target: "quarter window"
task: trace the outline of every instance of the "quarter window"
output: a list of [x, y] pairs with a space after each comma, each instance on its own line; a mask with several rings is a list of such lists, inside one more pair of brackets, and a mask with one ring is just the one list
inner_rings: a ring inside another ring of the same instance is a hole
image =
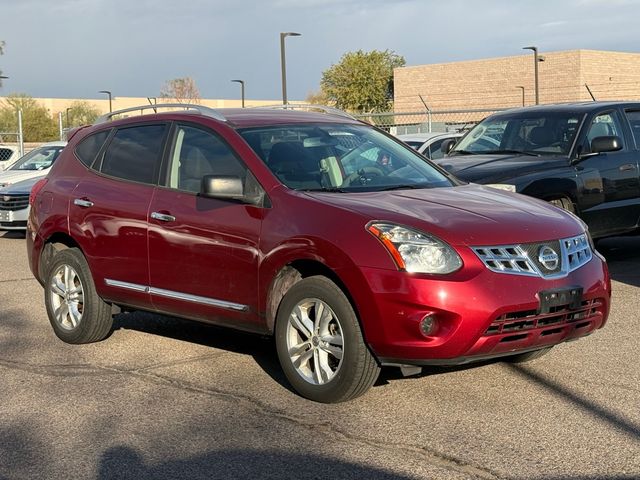
[[84, 165], [91, 167], [99, 151], [103, 145], [109, 134], [110, 130], [104, 130], [88, 136], [79, 143], [75, 150], [76, 155]]
[[187, 126], [178, 126], [175, 136], [174, 146], [171, 155], [171, 163], [168, 183], [171, 188], [197, 193], [201, 190], [202, 179], [205, 175], [236, 176], [246, 180], [246, 168], [237, 158], [227, 144], [216, 135], [198, 128]]
[[120, 129], [115, 134], [106, 151], [101, 168], [101, 172], [107, 175], [142, 183], [154, 183], [160, 161], [165, 130], [165, 125], [145, 125]]

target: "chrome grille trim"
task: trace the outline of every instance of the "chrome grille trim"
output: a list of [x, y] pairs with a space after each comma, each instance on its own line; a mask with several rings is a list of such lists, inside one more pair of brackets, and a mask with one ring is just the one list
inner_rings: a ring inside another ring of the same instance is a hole
[[[561, 278], [581, 267], [590, 261], [593, 255], [586, 233], [576, 236], [563, 239], [545, 242], [535, 242], [523, 244], [493, 246], [471, 247], [474, 252], [488, 269], [493, 272], [527, 276], [541, 277], [546, 279]], [[545, 271], [538, 259], [531, 258], [530, 252], [545, 246], [555, 249], [559, 248], [559, 267], [551, 271]]]

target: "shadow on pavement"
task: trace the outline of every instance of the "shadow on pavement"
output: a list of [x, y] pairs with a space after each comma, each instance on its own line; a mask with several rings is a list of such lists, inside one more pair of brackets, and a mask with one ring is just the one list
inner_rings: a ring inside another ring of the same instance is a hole
[[630, 236], [628, 237], [616, 237], [599, 240], [597, 243], [597, 249], [607, 260], [612, 279], [616, 281], [634, 286], [640, 286], [640, 236]]
[[[257, 479], [334, 479], [401, 480], [411, 478], [367, 466], [345, 462], [341, 460], [314, 455], [248, 450], [230, 450], [214, 451], [186, 459], [172, 460], [153, 465], [147, 465], [139, 453], [125, 445], [108, 449], [101, 457], [97, 478], [101, 480], [122, 479], [140, 479], [151, 480], [185, 478], [192, 479], [233, 479], [238, 478]], [[312, 448], [312, 445], [306, 445], [301, 448]]]
[[19, 231], [4, 231], [0, 230], [0, 238], [13, 239], [20, 239], [24, 240], [25, 239], [26, 231], [23, 230]]

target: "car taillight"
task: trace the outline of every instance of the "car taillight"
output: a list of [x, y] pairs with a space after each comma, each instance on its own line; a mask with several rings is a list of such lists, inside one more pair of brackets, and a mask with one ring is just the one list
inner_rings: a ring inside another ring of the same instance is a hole
[[48, 180], [47, 178], [44, 178], [40, 180], [32, 187], [29, 198], [29, 205], [31, 206], [34, 204], [35, 198], [42, 188], [44, 187]]

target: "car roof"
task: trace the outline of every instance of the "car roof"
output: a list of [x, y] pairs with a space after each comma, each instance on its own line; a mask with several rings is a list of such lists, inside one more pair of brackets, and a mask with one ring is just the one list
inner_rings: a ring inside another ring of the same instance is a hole
[[534, 111], [539, 112], [565, 112], [588, 113], [595, 110], [599, 110], [603, 108], [613, 108], [623, 106], [623, 107], [640, 108], [640, 102], [626, 101], [586, 101], [584, 102], [579, 102], [552, 104], [546, 104], [515, 108], [495, 113], [494, 115], [498, 116], [503, 114], [508, 115]]
[[68, 142], [64, 141], [54, 141], [52, 142], [45, 143], [41, 145], [35, 148], [49, 147], [58, 146], [66, 146]]
[[450, 136], [452, 137], [461, 136], [464, 134], [457, 132], [432, 132], [428, 133], [424, 133], [406, 134], [399, 135], [396, 137], [403, 141], [418, 141], [425, 142], [431, 139], [436, 138], [442, 136]]

